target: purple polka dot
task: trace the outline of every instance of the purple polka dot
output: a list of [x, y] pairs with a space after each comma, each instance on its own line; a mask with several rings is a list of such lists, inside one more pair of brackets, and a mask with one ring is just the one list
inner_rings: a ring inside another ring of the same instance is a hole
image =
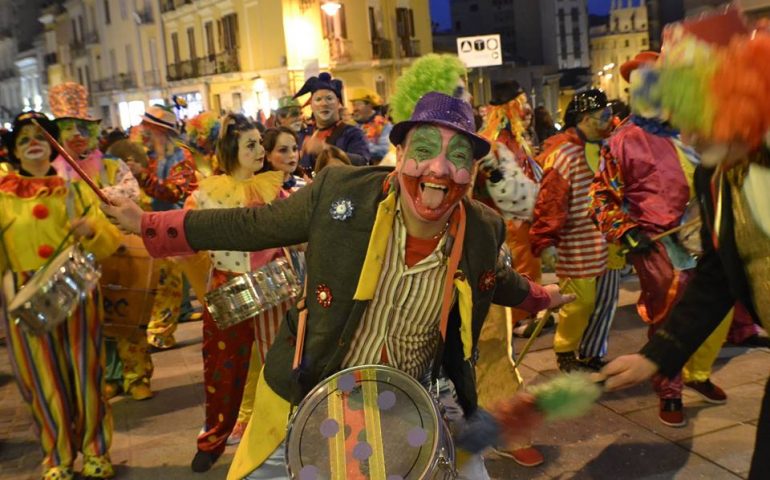
[[372, 447], [366, 442], [360, 442], [353, 448], [353, 456], [356, 460], [363, 461], [369, 458], [373, 454]]
[[378, 405], [381, 410], [385, 411], [391, 409], [395, 405], [396, 401], [396, 397], [394, 392], [390, 391], [382, 391], [378, 396]]
[[427, 432], [423, 429], [419, 427], [414, 427], [409, 431], [407, 436], [408, 444], [413, 447], [418, 447], [424, 445], [427, 440]]
[[318, 477], [318, 467], [311, 465], [307, 465], [300, 470], [299, 475], [299, 480], [316, 480]]
[[339, 432], [339, 425], [337, 421], [333, 419], [329, 418], [321, 422], [320, 428], [320, 432], [324, 438], [331, 438]]
[[353, 374], [347, 374], [342, 376], [338, 380], [338, 388], [345, 393], [350, 393], [354, 388], [356, 384], [355, 378]]

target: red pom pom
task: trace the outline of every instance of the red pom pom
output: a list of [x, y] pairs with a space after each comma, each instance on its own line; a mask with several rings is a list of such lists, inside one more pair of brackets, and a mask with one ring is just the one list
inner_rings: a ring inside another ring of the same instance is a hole
[[48, 209], [45, 205], [41, 204], [37, 204], [32, 208], [32, 213], [34, 217], [40, 220], [47, 218], [49, 214], [49, 210]]
[[50, 257], [54, 252], [54, 247], [50, 245], [45, 244], [38, 247], [38, 255], [42, 258], [46, 259]]

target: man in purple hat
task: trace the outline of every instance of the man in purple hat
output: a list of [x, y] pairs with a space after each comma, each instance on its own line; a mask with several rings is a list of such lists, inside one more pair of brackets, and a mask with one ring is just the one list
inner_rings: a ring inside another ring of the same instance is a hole
[[[455, 389], [456, 403], [448, 387], [441, 398], [453, 423], [479, 415], [474, 376], [474, 361], [478, 337], [491, 302], [533, 312], [572, 301], [554, 285], [543, 287], [526, 279], [497, 259], [506, 234], [502, 219], [489, 208], [467, 197], [474, 162], [489, 152], [489, 143], [475, 134], [472, 107], [462, 100], [431, 91], [420, 99], [410, 120], [395, 125], [389, 138], [397, 147], [397, 169], [386, 167], [324, 169], [312, 184], [286, 199], [263, 208], [155, 213], [143, 213], [128, 202], [104, 209], [125, 229], [142, 235], [149, 252], [155, 256], [186, 254], [198, 250], [252, 250], [308, 242], [306, 299], [302, 310], [289, 312], [269, 353], [256, 393], [254, 411], [265, 412], [258, 422], [249, 423], [230, 470], [228, 479], [286, 478], [283, 443], [290, 411], [320, 381], [344, 368], [383, 363], [402, 370], [427, 386], [443, 370]], [[460, 478], [489, 479], [480, 456], [471, 454], [466, 462], [458, 462]], [[306, 325], [306, 336], [298, 339], [298, 325]]]
[[341, 118], [341, 110], [343, 106], [343, 83], [338, 79], [333, 79], [329, 73], [323, 72], [317, 77], [310, 77], [296, 94], [294, 99], [310, 92], [311, 96], [309, 102], [313, 115], [313, 125], [309, 126], [302, 138], [300, 166], [308, 170], [313, 171], [315, 164], [315, 159], [321, 152], [326, 144], [334, 145], [346, 152], [353, 165], [369, 165], [371, 156], [366, 138], [361, 130], [355, 126], [344, 122]]

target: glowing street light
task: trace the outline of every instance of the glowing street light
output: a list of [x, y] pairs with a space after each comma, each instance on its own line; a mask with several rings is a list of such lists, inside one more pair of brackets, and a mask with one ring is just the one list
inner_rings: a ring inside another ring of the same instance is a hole
[[340, 3], [336, 1], [326, 1], [321, 5], [321, 9], [329, 16], [335, 16], [341, 7]]

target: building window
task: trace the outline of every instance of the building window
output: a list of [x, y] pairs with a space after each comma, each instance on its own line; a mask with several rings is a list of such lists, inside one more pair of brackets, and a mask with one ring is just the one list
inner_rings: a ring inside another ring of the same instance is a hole
[[649, 41], [645, 38], [642, 38], [641, 41], [641, 45], [643, 46], [647, 46], [648, 42]]
[[469, 6], [469, 11], [472, 12], [478, 12], [478, 4], [473, 4]]
[[218, 22], [218, 30], [221, 48], [225, 51], [231, 51], [237, 49], [239, 45], [238, 36], [238, 31], [237, 14], [233, 13], [223, 16]]
[[625, 47], [629, 47], [630, 46], [630, 42], [627, 38], [625, 41]]
[[105, 15], [105, 22], [108, 26], [111, 22], [110, 7], [109, 0], [103, 0], [103, 4]]
[[187, 29], [187, 36], [189, 51], [189, 58], [192, 60], [197, 58], [194, 29], [192, 26]]
[[77, 25], [75, 19], [72, 19], [71, 22], [73, 40], [75, 43], [79, 42], [79, 38], [78, 34]]
[[212, 59], [216, 52], [214, 40], [213, 23], [210, 21], [205, 23], [204, 27], [206, 40], [206, 47], [207, 51], [206, 52], [210, 59]]
[[180, 58], [179, 41], [177, 32], [173, 32], [171, 35], [172, 52], [174, 64], [178, 64], [180, 62]]
[[326, 38], [340, 38], [347, 39], [346, 17], [345, 12], [345, 5], [341, 4], [340, 8], [336, 14], [332, 16], [322, 12], [322, 24], [324, 36]]
[[134, 64], [132, 51], [132, 47], [129, 43], [125, 46], [126, 62], [127, 67], [126, 69], [129, 74], [134, 72]]
[[573, 26], [578, 25], [579, 23], [579, 9], [573, 7], [571, 10], [571, 18]]
[[375, 11], [374, 7], [369, 6], [368, 11], [368, 15], [370, 34], [370, 39], [373, 41], [379, 39], [379, 33], [377, 27]]
[[126, 1], [124, 0], [117, 0], [119, 1], [119, 5], [121, 17], [122, 21], [127, 19], [127, 12]]

